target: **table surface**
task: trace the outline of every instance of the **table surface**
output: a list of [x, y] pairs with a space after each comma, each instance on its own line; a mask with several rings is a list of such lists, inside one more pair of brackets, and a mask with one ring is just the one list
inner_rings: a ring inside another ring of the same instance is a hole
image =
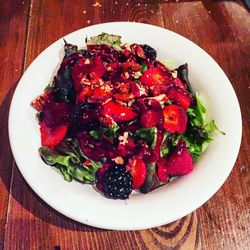
[[[122, 0], [118, 1], [56, 0], [52, 1], [46, 0], [3, 0], [0, 6], [0, 70], [2, 79], [0, 85], [0, 218], [0, 249], [132, 249], [250, 249], [250, 187], [249, 169], [250, 159], [250, 51], [250, 15], [245, 5], [241, 1], [151, 0], [146, 1]], [[16, 166], [12, 156], [9, 144], [7, 129], [8, 112], [12, 95], [23, 72], [36, 56], [55, 40], [75, 30], [94, 24], [111, 21], [134, 21], [148, 23], [167, 28], [180, 34], [193, 41], [205, 50], [218, 62], [229, 78], [239, 99], [243, 118], [243, 134], [240, 152], [232, 172], [223, 186], [208, 202], [191, 214], [173, 223], [153, 229], [137, 231], [114, 231], [98, 229], [75, 222], [58, 213], [47, 205], [32, 191], [24, 180]]]

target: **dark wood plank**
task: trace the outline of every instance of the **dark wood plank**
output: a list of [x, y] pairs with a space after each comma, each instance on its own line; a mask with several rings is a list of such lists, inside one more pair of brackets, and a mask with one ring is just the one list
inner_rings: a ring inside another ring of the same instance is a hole
[[[197, 218], [195, 213], [175, 223], [162, 227], [150, 230], [131, 232], [116, 232], [92, 228], [72, 221], [59, 214], [50, 208], [33, 193], [20, 175], [16, 167], [14, 170], [11, 191], [10, 203], [6, 233], [5, 249], [17, 248], [34, 249], [53, 249], [54, 246], [61, 246], [62, 249], [78, 249], [82, 248], [87, 249], [145, 249], [149, 248], [160, 249], [165, 249], [172, 246], [185, 246], [194, 249], [200, 249], [200, 239], [197, 230]], [[27, 44], [25, 67], [27, 67], [38, 54], [51, 43], [57, 39], [70, 32], [94, 23], [113, 21], [135, 21], [146, 22], [158, 25], [163, 26], [161, 8], [158, 3], [151, 3], [135, 4], [134, 1], [100, 1], [99, 5], [94, 2], [84, 1], [77, 1], [73, 3], [69, 1], [33, 1], [30, 13], [29, 28]], [[59, 11], [55, 16], [55, 10]]]
[[13, 160], [9, 144], [7, 126], [9, 105], [13, 92], [18, 80], [22, 74], [25, 43], [27, 27], [27, 23], [29, 8], [29, 0], [24, 3], [13, 1], [5, 1], [0, 4], [0, 38], [0, 70], [1, 74], [0, 95], [0, 150], [0, 202], [0, 250], [3, 245], [5, 225], [8, 205], [9, 190], [12, 168], [12, 164]]
[[250, 181], [249, 169], [250, 159], [249, 155], [250, 145], [250, 131], [249, 127], [250, 107], [250, 77], [249, 72], [250, 64], [249, 60], [250, 56], [250, 18], [248, 12], [240, 1], [233, 2], [227, 1], [216, 2], [210, 1], [197, 1], [189, 2], [181, 1], [177, 4], [173, 2], [163, 5], [163, 12], [168, 13], [171, 7], [171, 18], [165, 15], [164, 20], [165, 27], [182, 34], [196, 43], [204, 49], [218, 62], [229, 78], [235, 90], [239, 100], [243, 117], [243, 133], [241, 150], [233, 171], [221, 190], [208, 202], [197, 211], [200, 223], [201, 235], [204, 249], [250, 249], [249, 230], [249, 213], [250, 191], [249, 187]]

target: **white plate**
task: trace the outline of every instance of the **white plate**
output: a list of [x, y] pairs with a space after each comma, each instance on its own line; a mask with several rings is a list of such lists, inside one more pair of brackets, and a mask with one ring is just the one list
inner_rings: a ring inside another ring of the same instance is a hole
[[241, 141], [242, 125], [241, 114], [237, 98], [227, 77], [215, 61], [202, 49], [187, 39], [171, 31], [155, 26], [138, 23], [121, 22], [117, 23], [107, 23], [91, 26], [74, 32], [64, 37], [68, 42], [83, 46], [85, 37], [105, 32], [121, 35], [123, 42], [133, 43], [133, 42], [149, 44], [157, 50], [160, 59], [170, 59], [175, 61], [177, 66], [186, 62], [189, 64], [190, 78], [192, 85], [202, 96], [208, 111], [209, 116], [215, 120], [220, 129], [226, 132], [225, 136], [220, 135], [210, 144], [205, 154], [201, 157], [192, 173], [177, 180], [169, 185], [160, 188], [148, 194], [140, 194], [135, 192], [131, 195], [129, 200], [124, 201], [107, 199], [97, 192], [89, 185], [83, 185], [74, 181], [70, 183], [64, 181], [62, 176], [50, 166], [45, 165], [38, 154], [38, 149], [40, 145], [40, 138], [38, 124], [35, 118], [36, 111], [30, 105], [31, 101], [39, 94], [50, 81], [55, 73], [63, 56], [63, 49], [64, 41], [60, 39], [51, 45], [38, 56], [28, 68], [19, 82], [12, 100], [9, 118], [9, 134], [12, 151], [17, 164], [23, 176], [33, 190], [48, 204], [61, 213], [77, 221], [100, 228], [126, 230], [150, 228], [172, 222], [190, 213], [206, 202], [223, 184], [233, 167], [237, 157]]

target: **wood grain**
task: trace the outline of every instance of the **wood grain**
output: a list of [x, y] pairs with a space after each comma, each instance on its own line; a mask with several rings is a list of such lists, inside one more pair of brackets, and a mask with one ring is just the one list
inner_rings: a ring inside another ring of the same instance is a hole
[[[33, 0], [22, 2], [10, 1], [0, 8], [1, 13], [5, 14], [0, 18], [1, 30], [1, 41], [0, 68], [4, 78], [0, 86], [0, 117], [2, 122], [0, 132], [0, 189], [0, 248], [9, 249], [128, 249], [245, 249], [250, 249], [249, 228], [250, 181], [249, 177], [250, 125], [250, 88], [249, 84], [250, 54], [250, 19], [247, 11], [241, 1], [188, 1], [160, 0], [136, 1], [132, 0], [108, 1], [82, 1], [56, 0], [52, 1]], [[23, 179], [18, 169], [14, 166], [10, 185], [12, 162], [7, 133], [7, 113], [11, 96], [24, 67], [26, 68], [40, 52], [57, 39], [77, 29], [98, 23], [111, 21], [135, 21], [149, 23], [167, 28], [185, 36], [193, 41], [210, 53], [220, 65], [228, 76], [238, 96], [243, 116], [243, 134], [241, 150], [233, 172], [221, 190], [209, 201], [194, 213], [171, 224], [147, 230], [137, 231], [118, 231], [102, 230], [77, 223], [63, 216], [48, 206], [31, 190]], [[13, 56], [13, 47], [15, 51]]]
[[29, 1], [23, 4], [21, 2], [17, 3], [14, 1], [9, 1], [3, 4], [0, 4], [0, 67], [1, 76], [0, 91], [0, 119], [1, 123], [0, 134], [0, 202], [0, 249], [2, 248], [4, 239], [4, 232], [7, 212], [9, 191], [13, 160], [9, 144], [7, 127], [8, 125], [8, 113], [11, 97], [18, 80], [22, 74], [23, 66], [25, 42], [26, 36], [29, 7]]

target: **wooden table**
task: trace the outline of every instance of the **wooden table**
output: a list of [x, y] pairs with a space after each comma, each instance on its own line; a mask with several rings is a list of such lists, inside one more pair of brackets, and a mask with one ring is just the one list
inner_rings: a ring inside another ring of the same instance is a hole
[[[250, 23], [250, 17], [245, 5], [240, 1], [152, 0], [145, 1], [121, 0], [117, 1], [57, 0], [2, 0], [0, 6], [0, 70], [1, 74], [0, 93], [0, 231], [0, 248], [7, 249], [155, 249], [250, 249], [250, 180], [249, 176], [250, 158]], [[203, 48], [218, 62], [229, 78], [237, 94], [241, 107], [243, 119], [243, 133], [241, 149], [233, 171], [221, 189], [205, 204], [195, 212], [178, 221], [161, 227], [139, 231], [114, 231], [98, 229], [77, 223], [63, 216], [48, 206], [32, 191], [24, 180], [16, 166], [12, 156], [9, 144], [7, 129], [7, 121], [10, 102], [15, 88], [25, 69], [39, 53], [54, 41], [70, 32], [89, 25], [111, 21], [133, 21], [149, 23], [167, 28], [187, 37]]]

